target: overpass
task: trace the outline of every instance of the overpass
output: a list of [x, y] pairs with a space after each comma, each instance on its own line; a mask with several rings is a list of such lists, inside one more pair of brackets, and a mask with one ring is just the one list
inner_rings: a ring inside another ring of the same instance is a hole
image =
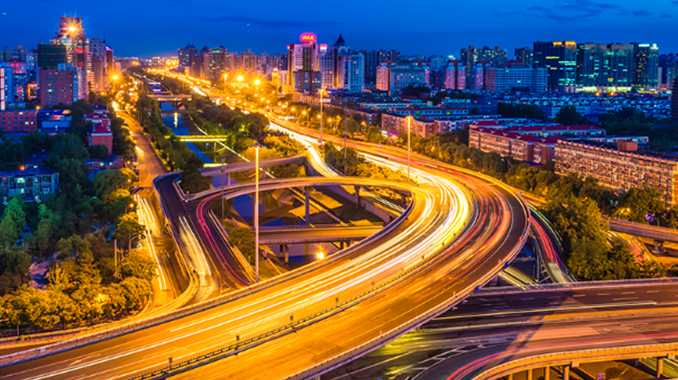
[[[0, 369], [0, 375], [11, 373], [29, 377], [40, 375], [44, 378], [91, 376], [138, 376], [146, 371], [167, 373], [167, 357], [174, 357], [175, 363], [170, 371], [192, 368], [195, 375], [248, 378], [255, 376], [277, 377], [301, 376], [320, 373], [384, 344], [445, 310], [491, 279], [521, 248], [527, 233], [527, 210], [521, 200], [501, 185], [489, 186], [478, 178], [466, 181], [466, 187], [458, 186], [455, 175], [415, 169], [420, 185], [350, 178], [338, 179], [297, 178], [265, 181], [260, 186], [262, 190], [288, 187], [340, 185], [363, 186], [387, 186], [412, 193], [412, 202], [403, 216], [372, 236], [324, 260], [243, 289], [209, 304], [182, 311], [174, 318], [167, 317], [149, 327], [103, 341], [88, 342], [88, 347], [62, 352], [35, 353], [39, 358]], [[214, 253], [228, 256], [217, 226], [206, 214], [208, 202], [219, 196], [222, 189], [214, 189], [202, 194], [185, 197], [175, 190], [176, 173], [156, 179], [155, 185], [174, 225], [186, 218], [189, 228], [178, 240], [185, 241], [192, 234], [211, 258]], [[229, 197], [254, 192], [251, 183], [224, 188]], [[279, 346], [296, 352], [294, 362], [279, 353]], [[62, 364], [64, 360], [75, 363], [65, 368]], [[319, 342], [325, 347], [336, 347], [340, 349], [320, 349]], [[419, 300], [413, 307], [412, 299]]]
[[189, 142], [221, 142], [229, 139], [230, 137], [226, 135], [185, 135], [181, 136], [177, 136], [180, 141]]
[[302, 226], [287, 226], [285, 227], [260, 227], [260, 236], [259, 240], [261, 244], [275, 244], [286, 245], [297, 244], [320, 243], [332, 243], [336, 242], [343, 243], [351, 243], [361, 240], [382, 230], [383, 226], [316, 226], [312, 227]]

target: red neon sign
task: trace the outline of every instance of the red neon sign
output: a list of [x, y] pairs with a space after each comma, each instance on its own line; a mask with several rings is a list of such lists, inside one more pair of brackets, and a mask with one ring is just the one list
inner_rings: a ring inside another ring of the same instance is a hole
[[316, 42], [317, 37], [316, 36], [314, 33], [310, 33], [309, 32], [301, 34], [300, 39], [301, 42], [304, 43], [312, 43]]

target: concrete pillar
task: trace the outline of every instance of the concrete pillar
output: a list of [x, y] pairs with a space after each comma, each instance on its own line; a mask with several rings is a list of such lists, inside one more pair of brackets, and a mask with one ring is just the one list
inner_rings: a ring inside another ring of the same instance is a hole
[[527, 380], [533, 380], [533, 371], [532, 369], [528, 369], [527, 372]]
[[227, 175], [227, 186], [230, 186], [231, 184], [231, 175], [229, 172]]
[[513, 374], [511, 373], [510, 375], [509, 373], [508, 380], [513, 380]]
[[306, 226], [310, 226], [310, 187], [305, 187], [305, 220]]
[[263, 175], [262, 173], [262, 181], [265, 181], [267, 176], [266, 171], [264, 168], [262, 171]]
[[360, 187], [358, 186], [354, 186], [355, 191], [354, 198], [355, 196], [354, 202], [359, 208], [360, 204]]
[[281, 259], [284, 255], [284, 246], [285, 245], [281, 244], [279, 246], [279, 256]]
[[568, 365], [564, 365], [562, 369], [563, 376], [563, 380], [570, 380], [570, 366]]
[[544, 368], [544, 380], [550, 380], [550, 367], [548, 366]]
[[656, 378], [660, 378], [663, 376], [664, 358], [657, 358], [657, 371]]
[[311, 262], [311, 260], [309, 254], [310, 254], [309, 245], [307, 242], [305, 245], [304, 262], [305, 263]]
[[283, 246], [284, 250], [284, 261], [286, 264], [289, 263], [289, 245], [285, 245]]

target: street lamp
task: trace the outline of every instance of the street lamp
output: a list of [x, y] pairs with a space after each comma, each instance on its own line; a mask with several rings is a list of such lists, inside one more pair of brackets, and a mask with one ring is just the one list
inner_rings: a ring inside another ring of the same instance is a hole
[[224, 192], [225, 187], [224, 180], [225, 168], [224, 164], [225, 158], [223, 155], [221, 158], [221, 166], [222, 182], [221, 186], [222, 190], [221, 190], [222, 210], [222, 223], [224, 223], [225, 217], [225, 213]]
[[319, 144], [322, 145], [323, 143], [323, 96], [324, 90], [321, 86], [320, 93], [320, 135]]
[[259, 86], [261, 82], [259, 79], [255, 79], [254, 84], [256, 85], [254, 86]]
[[255, 239], [255, 283], [258, 283], [259, 279], [259, 204], [258, 206], [259, 198], [259, 148], [263, 147], [262, 145], [257, 143], [249, 147], [255, 149], [255, 190], [254, 213]]
[[411, 156], [411, 147], [410, 142], [411, 124], [412, 116], [408, 116], [407, 118], [408, 122], [408, 169], [407, 174], [408, 180], [410, 180], [410, 176]]
[[243, 82], [244, 78], [242, 75], [238, 75], [236, 79], [237, 79], [238, 82]]

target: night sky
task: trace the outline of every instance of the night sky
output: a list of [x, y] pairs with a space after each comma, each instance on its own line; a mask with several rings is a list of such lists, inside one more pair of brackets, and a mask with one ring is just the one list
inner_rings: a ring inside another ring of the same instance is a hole
[[98, 1], [24, 0], [17, 1], [3, 0], [0, 4], [0, 46], [35, 48], [39, 42], [48, 42], [54, 36], [60, 15], [81, 16], [88, 37], [103, 37], [105, 27], [106, 38], [118, 56], [150, 56], [176, 53], [176, 49], [191, 42], [199, 48], [221, 45], [232, 51], [242, 51], [250, 47], [255, 53], [284, 51], [286, 44], [296, 42], [303, 31], [316, 32], [321, 43], [333, 44], [340, 32], [353, 49], [396, 49], [405, 54], [438, 54], [459, 56], [460, 48], [466, 46], [502, 46], [512, 56], [514, 47], [531, 46], [534, 40], [573, 40], [579, 42], [654, 42], [660, 44], [660, 53], [678, 52], [678, 0], [488, 0], [484, 1], [434, 0], [344, 0], [340, 1], [312, 0], [303, 1], [175, 0]]

